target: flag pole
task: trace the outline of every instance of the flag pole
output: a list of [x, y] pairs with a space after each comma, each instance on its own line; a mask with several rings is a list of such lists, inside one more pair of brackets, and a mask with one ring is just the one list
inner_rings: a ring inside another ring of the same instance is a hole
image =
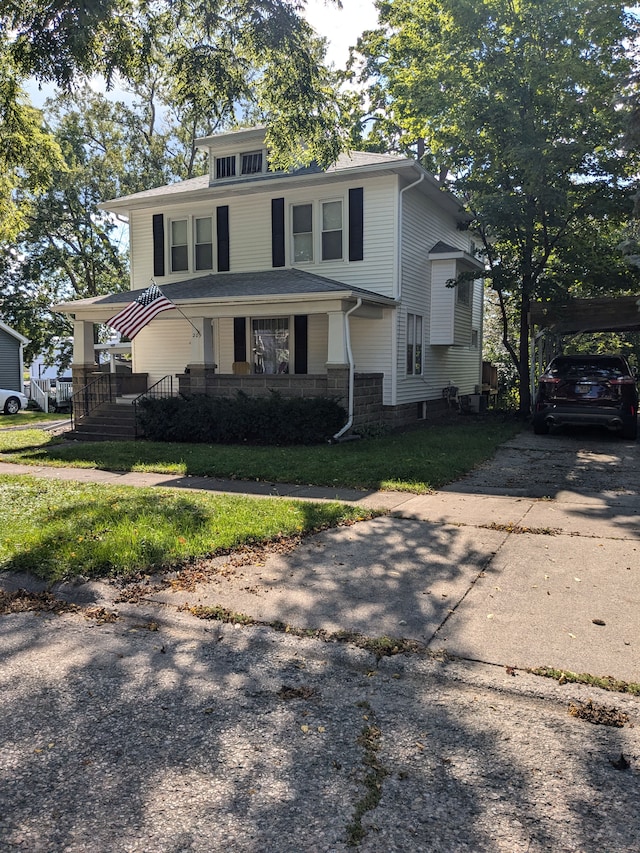
[[[172, 302], [172, 303], [176, 309], [192, 327], [194, 331], [196, 337], [201, 337], [201, 333], [193, 323], [176, 304]], [[151, 283], [158, 288], [162, 294], [167, 300], [168, 298], [161, 290], [154, 278], [151, 278]]]

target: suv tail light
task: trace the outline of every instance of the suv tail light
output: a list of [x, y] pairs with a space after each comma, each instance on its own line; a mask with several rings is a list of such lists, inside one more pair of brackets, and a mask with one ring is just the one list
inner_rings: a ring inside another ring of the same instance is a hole
[[608, 381], [612, 385], [635, 385], [636, 381], [634, 377], [628, 376], [624, 376], [626, 377], [613, 378]]

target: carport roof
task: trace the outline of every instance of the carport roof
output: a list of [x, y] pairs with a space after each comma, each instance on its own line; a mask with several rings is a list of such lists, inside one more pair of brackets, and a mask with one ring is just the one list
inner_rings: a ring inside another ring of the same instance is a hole
[[535, 302], [530, 305], [530, 325], [545, 329], [557, 334], [569, 334], [583, 332], [614, 331], [640, 331], [640, 296], [607, 297], [588, 299], [576, 299], [561, 303], [549, 303]]

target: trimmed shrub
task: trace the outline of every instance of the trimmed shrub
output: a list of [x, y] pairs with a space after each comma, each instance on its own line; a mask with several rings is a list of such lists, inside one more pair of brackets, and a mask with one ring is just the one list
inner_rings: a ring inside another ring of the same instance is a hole
[[241, 391], [234, 397], [199, 395], [161, 399], [143, 398], [137, 405], [138, 427], [148, 440], [195, 443], [242, 443], [273, 446], [321, 443], [331, 438], [346, 422], [346, 412], [335, 399], [325, 397], [303, 398], [286, 398], [273, 391], [266, 397], [252, 397]]

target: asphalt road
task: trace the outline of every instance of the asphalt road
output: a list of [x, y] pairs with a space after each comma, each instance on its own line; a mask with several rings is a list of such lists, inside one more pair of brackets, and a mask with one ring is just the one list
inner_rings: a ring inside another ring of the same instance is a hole
[[[0, 617], [0, 851], [158, 851], [301, 851], [386, 853], [390, 851], [535, 851], [631, 853], [640, 849], [640, 697], [532, 676], [525, 668], [542, 665], [639, 682], [638, 445], [593, 433], [539, 437], [524, 432], [501, 450], [496, 459], [445, 491], [421, 498], [384, 494], [351, 497], [389, 507], [394, 515], [314, 537], [294, 552], [248, 562], [218, 561], [205, 582], [189, 590], [156, 589], [152, 579], [139, 602], [118, 601], [119, 590], [100, 584], [61, 588], [58, 593], [81, 604], [77, 613], [20, 613]], [[300, 628], [355, 631], [413, 638], [415, 652], [382, 658], [352, 643], [300, 636], [260, 625], [244, 626], [199, 620], [177, 607], [182, 603], [219, 604], [266, 622], [276, 618]], [[18, 586], [27, 579], [3, 576], [4, 587]]]

